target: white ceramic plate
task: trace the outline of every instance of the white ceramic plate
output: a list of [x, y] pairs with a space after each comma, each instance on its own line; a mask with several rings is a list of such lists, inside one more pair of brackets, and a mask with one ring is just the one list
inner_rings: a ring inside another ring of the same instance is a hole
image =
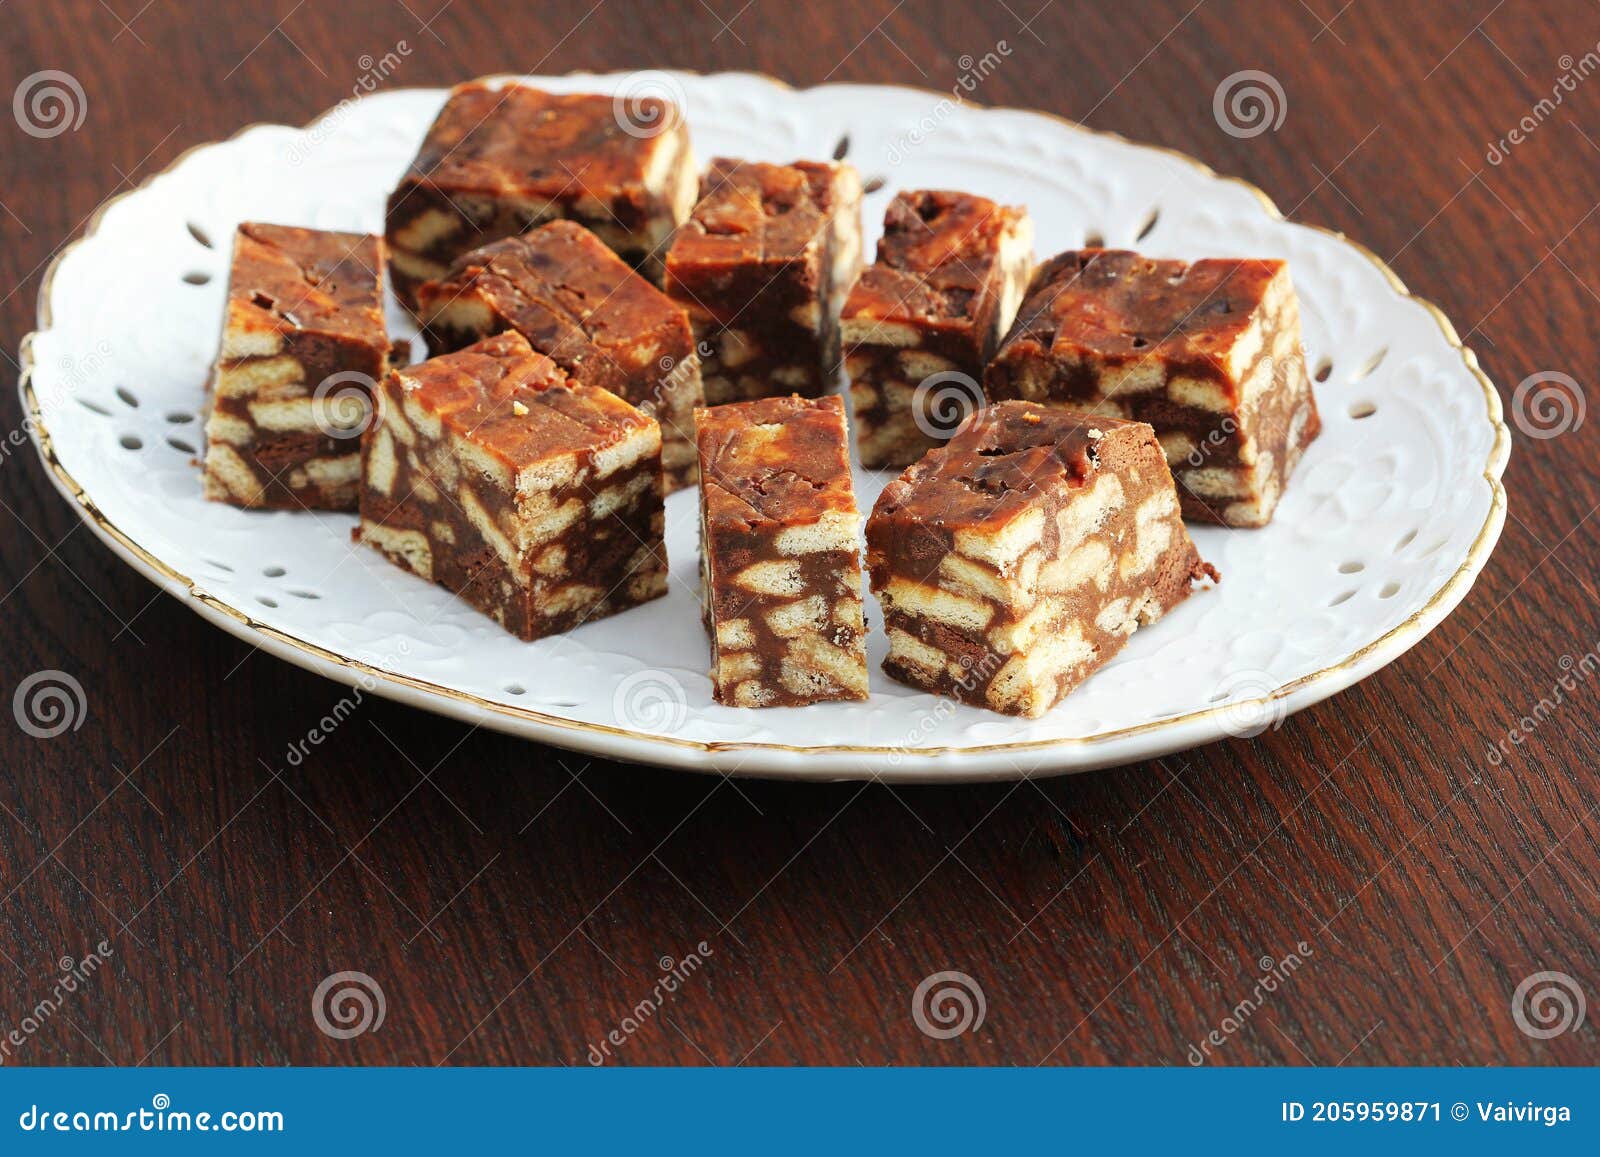
[[[697, 153], [781, 161], [830, 157], [848, 134], [848, 159], [884, 185], [865, 201], [868, 241], [874, 243], [887, 199], [899, 188], [952, 187], [1031, 207], [1041, 257], [1095, 238], [1165, 256], [1264, 255], [1290, 259], [1326, 430], [1306, 455], [1270, 528], [1254, 531], [1194, 528], [1199, 549], [1225, 576], [1147, 631], [1053, 712], [1032, 722], [953, 705], [894, 683], [877, 671], [885, 643], [874, 637], [871, 701], [759, 711], [713, 705], [696, 599], [695, 494], [679, 493], [668, 502], [669, 597], [560, 637], [524, 644], [457, 600], [350, 543], [350, 515], [244, 512], [202, 500], [195, 465], [203, 384], [217, 337], [232, 229], [244, 218], [381, 233], [384, 201], [445, 95], [442, 90], [397, 90], [346, 103], [306, 129], [263, 125], [191, 151], [145, 186], [111, 201], [50, 272], [41, 295], [39, 331], [24, 346], [23, 399], [50, 475], [100, 537], [141, 572], [223, 628], [271, 653], [333, 679], [519, 735], [614, 758], [726, 773], [793, 777], [955, 781], [1079, 770], [1139, 760], [1226, 736], [1254, 733], [1372, 673], [1417, 642], [1457, 605], [1488, 558], [1504, 520], [1503, 470], [1510, 444], [1497, 395], [1447, 321], [1367, 251], [1335, 234], [1283, 220], [1263, 193], [1175, 153], [1143, 147], [1038, 113], [959, 106], [947, 94], [842, 84], [797, 92], [761, 76], [654, 74], [531, 78], [551, 89], [673, 94], [685, 105]], [[861, 472], [855, 483], [867, 510], [887, 476]]]

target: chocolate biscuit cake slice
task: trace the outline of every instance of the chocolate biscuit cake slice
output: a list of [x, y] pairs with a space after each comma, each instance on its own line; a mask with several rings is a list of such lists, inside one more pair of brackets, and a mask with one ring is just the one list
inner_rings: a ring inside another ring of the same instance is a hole
[[876, 261], [862, 272], [843, 307], [841, 331], [853, 402], [858, 452], [863, 466], [902, 468], [945, 440], [982, 399], [979, 385], [985, 365], [1016, 314], [1031, 268], [1032, 225], [1025, 210], [960, 192], [922, 190], [899, 193], [888, 207]]
[[506, 333], [388, 375], [377, 393], [377, 420], [364, 440], [358, 537], [404, 568], [452, 591], [527, 641], [563, 631], [661, 596], [667, 590], [659, 427], [655, 421], [608, 391], [574, 381], [517, 333]]
[[813, 400], [791, 396], [736, 403], [696, 411], [700, 472], [703, 612], [711, 644], [713, 689], [718, 702], [745, 707], [792, 706], [825, 700], [865, 699], [868, 687], [858, 534], [860, 519], [852, 488], [843, 402], [837, 395]]
[[527, 84], [477, 80], [453, 89], [387, 204], [386, 217], [394, 287], [402, 303], [414, 309], [416, 288], [424, 281], [443, 277], [456, 257], [489, 242], [518, 234], [554, 219], [570, 219], [586, 226], [622, 258], [659, 283], [665, 243], [695, 201], [698, 179], [682, 110], [660, 98], [549, 92]]
[[662, 459], [669, 491], [693, 484], [695, 473], [693, 410], [703, 402], [699, 360], [689, 322], [683, 310], [611, 252], [592, 232], [570, 221], [556, 221], [522, 235], [492, 243], [460, 257], [441, 280], [425, 282], [418, 290], [418, 310], [431, 353], [454, 351], [493, 334], [513, 329], [585, 384], [606, 388], [657, 419], [663, 435]]
[[1038, 268], [1012, 328], [986, 371], [985, 389], [993, 401], [1017, 398], [1146, 422], [1156, 429], [1176, 481], [1184, 514], [1193, 520], [1257, 528], [1269, 522], [1292, 472], [1321, 428], [1301, 343], [1299, 308], [1286, 262], [1263, 259], [1154, 260], [1126, 251], [1092, 249], [1063, 253]]
[[206, 498], [247, 507], [350, 510], [356, 507], [360, 461], [360, 438], [370, 418], [370, 392], [386, 370], [390, 352], [382, 306], [383, 243], [379, 237], [246, 222], [236, 232], [220, 348], [209, 381], [203, 485]]
[[1178, 499], [1160, 446], [1150, 426], [1013, 401], [979, 410], [944, 447], [935, 448], [882, 491], [866, 527], [871, 585], [884, 612], [890, 647], [884, 670], [902, 682], [998, 712], [1040, 716], [1118, 652], [1136, 628], [1152, 624], [1189, 595], [1195, 580], [1216, 573], [1200, 559], [1180, 517]]
[[705, 395], [710, 404], [792, 394], [814, 397], [829, 392], [838, 373], [841, 355], [839, 317], [843, 301], [861, 268], [861, 181], [850, 164], [800, 161], [784, 166], [718, 157], [703, 178], [701, 199], [675, 234], [666, 259], [665, 291], [688, 313], [700, 352]]

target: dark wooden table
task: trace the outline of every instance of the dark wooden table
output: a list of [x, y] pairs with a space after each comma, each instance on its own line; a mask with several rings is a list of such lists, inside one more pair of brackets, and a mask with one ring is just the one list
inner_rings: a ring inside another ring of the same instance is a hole
[[[1185, 1063], [1209, 1031], [1242, 1021], [1211, 1054], [1222, 1063], [1567, 1063], [1600, 1060], [1600, 1016], [1546, 1040], [1519, 1031], [1511, 1003], [1525, 977], [1555, 971], [1600, 1001], [1600, 839], [1596, 688], [1582, 677], [1553, 697], [1557, 678], [1600, 644], [1595, 582], [1600, 420], [1550, 440], [1517, 437], [1507, 477], [1511, 518], [1485, 576], [1450, 621], [1388, 670], [1253, 741], [1220, 743], [1152, 764], [1017, 786], [900, 789], [743, 783], [591, 761], [373, 700], [298, 767], [284, 753], [342, 694], [331, 684], [253, 651], [154, 591], [83, 529], [25, 446], [0, 461], [0, 693], [43, 668], [69, 671], [86, 689], [84, 725], [54, 740], [0, 727], [0, 1035], [22, 1025], [8, 1063], [582, 1064], [673, 963], [699, 954], [699, 970], [612, 1053], [620, 1063]], [[1590, 389], [1600, 364], [1600, 79], [1593, 79], [1600, 10], [1583, 0], [1459, 0], [1407, 6], [1375, 0], [937, 3], [668, 0], [484, 5], [436, 0], [216, 3], [11, 0], [0, 12], [0, 97], [45, 68], [74, 75], [88, 102], [81, 128], [39, 140], [0, 117], [0, 348], [8, 359], [31, 326], [42, 268], [104, 198], [158, 171], [183, 149], [260, 120], [302, 123], [347, 95], [367, 56], [409, 46], [390, 84], [443, 85], [480, 72], [657, 67], [765, 70], [801, 86], [839, 79], [950, 88], [964, 56], [1012, 50], [975, 96], [985, 103], [1031, 105], [1186, 152], [1263, 186], [1288, 213], [1356, 235], [1452, 316], [1505, 394], [1531, 373], [1562, 370]], [[1270, 72], [1286, 90], [1287, 116], [1278, 132], [1242, 140], [1218, 130], [1211, 99], [1222, 79], [1244, 68]], [[385, 997], [382, 1026], [348, 1040], [320, 1032], [311, 1011], [318, 983], [344, 970], [368, 973]], [[984, 994], [983, 1025], [947, 1040], [924, 1034], [910, 1012], [918, 983], [943, 970], [967, 973]], [[101, 967], [28, 1030], [65, 957], [80, 960], [104, 939]], [[1497, 767], [1485, 751], [1544, 697], [1543, 722]], [[1252, 1010], [1261, 957], [1302, 963]], [[1495, 165], [1488, 150], [1526, 117], [1534, 128]], [[9, 390], [0, 402], [7, 430], [21, 420]]]

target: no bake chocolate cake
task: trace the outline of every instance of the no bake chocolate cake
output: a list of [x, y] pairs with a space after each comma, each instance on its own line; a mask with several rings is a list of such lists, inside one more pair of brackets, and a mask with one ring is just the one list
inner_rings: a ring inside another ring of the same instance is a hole
[[1025, 210], [956, 191], [900, 192], [889, 205], [875, 263], [865, 269], [842, 308], [841, 331], [853, 402], [858, 451], [863, 466], [901, 468], [950, 436], [963, 418], [982, 401], [980, 382], [984, 367], [1015, 315], [1031, 270], [1032, 225]]
[[698, 342], [706, 400], [711, 404], [796, 393], [810, 398], [829, 391], [840, 364], [839, 315], [843, 300], [861, 268], [860, 179], [849, 164], [805, 162], [776, 165], [718, 158], [703, 179], [701, 199], [674, 238], [666, 260], [666, 292], [688, 312]]
[[746, 707], [791, 706], [823, 700], [862, 699], [867, 695], [857, 509], [852, 488], [843, 402], [835, 396], [814, 400], [792, 397], [757, 400], [698, 410], [703, 611], [711, 643], [713, 688], [717, 702]]
[[359, 479], [360, 437], [370, 417], [370, 391], [386, 371], [389, 350], [382, 305], [383, 243], [378, 237], [245, 222], [236, 231], [220, 349], [210, 377], [203, 482], [207, 498], [248, 507], [355, 509]]
[[1021, 398], [1147, 422], [1157, 430], [1176, 481], [1185, 517], [1233, 526], [1257, 527], [1269, 522], [1287, 481], [1320, 426], [1301, 344], [1298, 306], [1286, 262], [1261, 259], [1154, 260], [1126, 251], [1089, 249], [1061, 254], [1038, 268], [1014, 325], [988, 369], [984, 385], [992, 399]]
[[1136, 628], [1153, 623], [1188, 596], [1195, 579], [1216, 573], [1201, 561], [1183, 523], [1164, 455], [1150, 426], [1010, 400], [978, 411], [945, 446], [933, 450], [884, 489], [867, 524], [868, 566], [890, 640], [885, 671], [905, 683], [996, 711], [1034, 717], [1048, 710], [1118, 651]]
[[388, 375], [377, 393], [377, 419], [364, 440], [359, 537], [399, 565], [454, 592], [525, 640], [547, 636], [661, 596], [666, 588], [659, 425], [607, 390], [572, 381], [550, 358], [536, 352], [520, 334], [507, 333]]
[[419, 313], [431, 353], [454, 351], [496, 333], [513, 329], [582, 383], [608, 389], [657, 419], [662, 432], [662, 460], [669, 491], [694, 482], [693, 409], [703, 401], [699, 361], [685, 312], [612, 253], [590, 231], [572, 222], [561, 221], [476, 249], [457, 260], [442, 279], [424, 283], [418, 291]]
[[460, 254], [558, 218], [578, 220], [627, 261], [659, 281], [663, 245], [694, 202], [697, 186], [687, 126], [676, 106], [655, 98], [642, 98], [623, 110], [613, 96], [550, 93], [524, 84], [498, 84], [475, 81], [454, 88], [388, 203], [386, 216], [395, 291], [405, 305], [415, 306], [415, 290], [422, 281], [441, 277]]

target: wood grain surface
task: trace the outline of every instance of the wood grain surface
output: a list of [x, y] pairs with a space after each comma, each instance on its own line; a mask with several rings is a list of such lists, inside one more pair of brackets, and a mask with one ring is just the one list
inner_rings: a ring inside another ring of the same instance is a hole
[[[1582, 674], [1600, 638], [1595, 586], [1600, 418], [1553, 437], [1514, 437], [1505, 538], [1470, 597], [1435, 634], [1381, 674], [1259, 736], [1115, 771], [1017, 785], [905, 789], [748, 783], [591, 761], [370, 699], [300, 763], [286, 753], [346, 692], [217, 631], [134, 574], [81, 527], [25, 445], [0, 457], [0, 693], [42, 670], [68, 671], [86, 690], [82, 725], [52, 740], [0, 726], [0, 1033], [22, 1025], [4, 1063], [580, 1064], [616, 1028], [609, 1064], [1185, 1063], [1214, 1029], [1207, 1063], [1567, 1063], [1600, 1061], [1600, 1013], [1547, 1039], [1520, 1029], [1513, 995], [1534, 973], [1556, 972], [1600, 1002], [1600, 838], [1596, 689]], [[973, 96], [984, 103], [1033, 106], [1188, 153], [1265, 188], [1288, 214], [1355, 235], [1453, 318], [1506, 398], [1533, 373], [1570, 374], [1575, 404], [1600, 374], [1600, 79], [1593, 78], [1600, 9], [1582, 0], [1376, 0], [898, 3], [893, 0], [561, 0], [519, 5], [418, 0], [229, 4], [152, 0], [10, 0], [0, 11], [0, 97], [44, 69], [71, 73], [85, 93], [82, 126], [42, 139], [0, 115], [0, 354], [14, 357], [47, 262], [105, 198], [154, 174], [185, 148], [259, 120], [302, 123], [349, 94], [368, 57], [409, 46], [390, 85], [444, 85], [481, 72], [667, 67], [764, 70], [800, 86], [842, 79], [946, 88], [1002, 39], [1011, 52]], [[1247, 140], [1220, 130], [1212, 100], [1223, 79], [1248, 68], [1270, 73], [1286, 94], [1282, 126]], [[326, 977], [358, 970], [383, 992], [382, 1025], [346, 1040], [320, 1030], [311, 1002]], [[983, 1022], [945, 1040], [921, 1030], [912, 1010], [918, 984], [940, 972], [964, 972], [983, 996]], [[104, 965], [29, 1029], [64, 956], [78, 961], [105, 940]], [[662, 971], [695, 953], [699, 966], [657, 1012], [621, 1029]], [[1300, 962], [1258, 1002], [1261, 960]], [[1529, 735], [1496, 764], [1491, 745], [1538, 710]], [[17, 429], [17, 397], [4, 392], [0, 422]]]

